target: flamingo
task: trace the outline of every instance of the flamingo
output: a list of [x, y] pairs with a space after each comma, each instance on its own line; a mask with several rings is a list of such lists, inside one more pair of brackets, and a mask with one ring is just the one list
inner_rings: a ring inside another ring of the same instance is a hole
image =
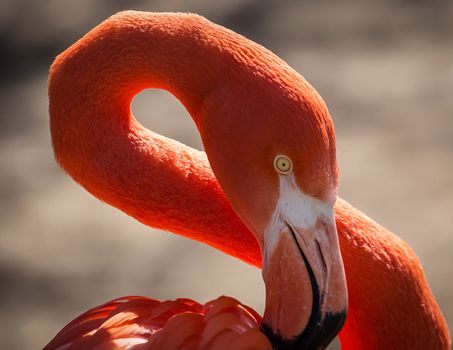
[[[61, 330], [44, 349], [324, 349], [338, 332], [342, 349], [450, 349], [450, 338], [446, 323], [431, 291], [417, 256], [406, 243], [337, 196], [338, 179], [333, 122], [321, 97], [300, 75], [267, 49], [198, 15], [177, 13], [150, 13], [127, 11], [116, 14], [99, 25], [55, 59], [49, 76], [50, 124], [53, 147], [57, 161], [72, 178], [95, 196], [149, 226], [173, 232], [204, 243], [262, 269], [266, 292], [264, 317], [232, 298], [222, 297], [203, 305], [188, 299], [162, 302], [151, 298], [131, 296], [117, 299], [92, 309], [78, 317]], [[178, 98], [192, 117], [202, 138], [206, 154], [144, 128], [131, 114], [130, 105], [132, 98], [146, 87], [166, 89]]]

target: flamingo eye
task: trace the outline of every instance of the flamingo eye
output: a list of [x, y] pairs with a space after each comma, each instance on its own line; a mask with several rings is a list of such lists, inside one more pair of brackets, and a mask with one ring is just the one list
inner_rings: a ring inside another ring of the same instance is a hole
[[284, 155], [277, 155], [274, 160], [274, 166], [277, 171], [278, 172], [282, 174], [287, 174], [291, 172], [293, 168], [293, 166], [292, 162], [290, 158]]

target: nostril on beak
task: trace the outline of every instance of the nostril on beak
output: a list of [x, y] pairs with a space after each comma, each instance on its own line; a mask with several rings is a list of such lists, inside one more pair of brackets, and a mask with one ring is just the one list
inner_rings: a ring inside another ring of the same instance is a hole
[[327, 264], [323, 254], [322, 251], [320, 244], [318, 240], [315, 240], [316, 253], [319, 261], [321, 262], [322, 271], [325, 277], [327, 274]]

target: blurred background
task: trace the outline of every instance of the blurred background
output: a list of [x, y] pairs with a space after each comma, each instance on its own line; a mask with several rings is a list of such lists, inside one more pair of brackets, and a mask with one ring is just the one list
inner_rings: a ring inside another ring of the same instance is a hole
[[[199, 13], [262, 44], [278, 54], [312, 83], [327, 102], [336, 125], [341, 176], [341, 196], [410, 243], [419, 256], [438, 301], [451, 327], [453, 323], [453, 183], [453, 1], [287, 1], [239, 0], [217, 1], [168, 0], [164, 1], [62, 0], [46, 1], [2, 0], [0, 8], [0, 101], [1, 105], [0, 134], [0, 342], [3, 349], [36, 349], [45, 345], [64, 324], [88, 308], [122, 295], [148, 295], [165, 300], [185, 296], [204, 302], [223, 294], [232, 295], [262, 312], [264, 296], [260, 272], [212, 249], [176, 236], [150, 229], [97, 200], [79, 187], [59, 169], [54, 161], [49, 138], [47, 104], [47, 70], [55, 56], [108, 16], [124, 8], [151, 11], [187, 11]], [[145, 91], [136, 97], [133, 104], [134, 113], [147, 127], [201, 149], [199, 137], [185, 111], [170, 94], [160, 91]]]

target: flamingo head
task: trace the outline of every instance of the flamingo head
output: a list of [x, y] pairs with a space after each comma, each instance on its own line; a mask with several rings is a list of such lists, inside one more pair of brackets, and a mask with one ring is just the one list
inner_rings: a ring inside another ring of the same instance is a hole
[[266, 305], [262, 328], [278, 349], [324, 349], [340, 330], [345, 320], [347, 307], [347, 293], [345, 275], [338, 240], [333, 208], [337, 194], [338, 177], [333, 124], [326, 106], [315, 90], [298, 74], [290, 71], [289, 77], [282, 74], [279, 79], [250, 77], [251, 81], [244, 81], [246, 74], [241, 74], [242, 81], [231, 83], [235, 88], [217, 89], [204, 101], [203, 108], [197, 123], [212, 168], [222, 188], [236, 212], [255, 236], [260, 246], [263, 259], [263, 276], [266, 287]]

